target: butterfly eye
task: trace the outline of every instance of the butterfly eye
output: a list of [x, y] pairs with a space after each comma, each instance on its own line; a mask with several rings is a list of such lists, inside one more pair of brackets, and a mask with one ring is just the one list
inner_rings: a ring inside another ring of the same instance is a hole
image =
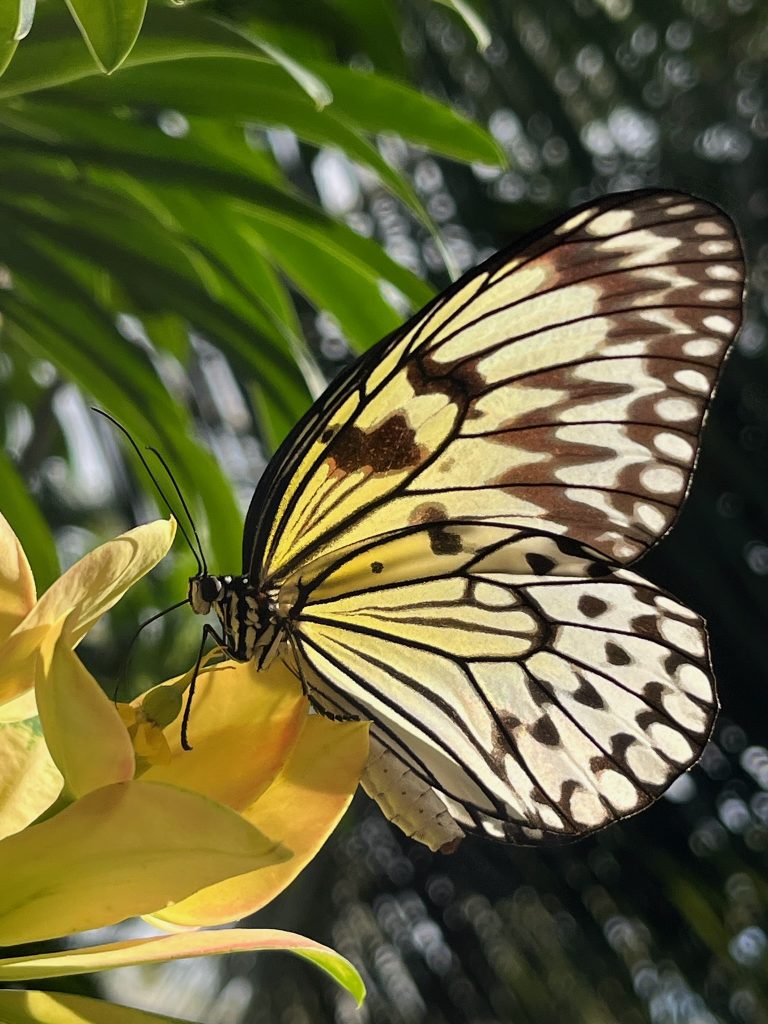
[[200, 580], [199, 591], [201, 598], [207, 603], [211, 603], [218, 598], [222, 590], [222, 584], [220, 580], [213, 576], [205, 576]]

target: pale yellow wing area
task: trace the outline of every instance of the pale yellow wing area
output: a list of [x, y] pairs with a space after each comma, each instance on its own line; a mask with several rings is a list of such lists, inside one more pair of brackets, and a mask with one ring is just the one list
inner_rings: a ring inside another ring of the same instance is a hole
[[[316, 574], [296, 609], [291, 631], [296, 671], [310, 689], [313, 702], [327, 714], [370, 718], [375, 758], [367, 788], [407, 831], [432, 845], [455, 844], [452, 818], [460, 832], [525, 843], [589, 833], [646, 806], [700, 755], [717, 709], [701, 619], [649, 583], [623, 570], [605, 574], [605, 565], [564, 538], [473, 523], [453, 525], [441, 551], [428, 558], [429, 528], [350, 553], [334, 571]], [[534, 576], [529, 565], [546, 558], [550, 571]]]
[[291, 436], [255, 493], [244, 536], [244, 571], [266, 583], [279, 583], [299, 566], [327, 554], [410, 525], [473, 518], [519, 525], [546, 523], [546, 530], [579, 540], [612, 561], [629, 564], [669, 527], [686, 492], [703, 420], [721, 363], [740, 322], [744, 270], [739, 242], [729, 218], [710, 203], [674, 192], [643, 192], [609, 196], [588, 205], [474, 270], [338, 380]]

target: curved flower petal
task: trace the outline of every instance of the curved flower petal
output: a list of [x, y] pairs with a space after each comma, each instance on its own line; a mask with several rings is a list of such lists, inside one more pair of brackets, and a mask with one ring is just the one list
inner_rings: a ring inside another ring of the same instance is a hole
[[49, 625], [37, 625], [12, 634], [0, 648], [0, 705], [4, 706], [24, 696], [33, 689], [35, 681], [35, 664], [38, 648], [48, 632]]
[[17, 723], [0, 725], [0, 763], [2, 770], [0, 781], [0, 839], [20, 831], [31, 823], [54, 802], [62, 788], [62, 777], [51, 757], [37, 721], [31, 720]]
[[0, 705], [0, 723], [9, 723], [18, 722], [37, 717], [37, 705], [34, 690], [29, 690]]
[[0, 513], [0, 643], [5, 640], [35, 604], [36, 594], [34, 580], [30, 566], [19, 541], [7, 520]]
[[0, 703], [4, 703], [31, 688], [34, 683], [34, 659], [38, 647], [53, 624], [63, 619], [62, 636], [70, 647], [75, 647], [97, 619], [116, 603], [129, 587], [156, 565], [168, 551], [174, 539], [176, 528], [175, 520], [169, 519], [140, 526], [100, 546], [82, 558], [51, 585], [0, 647]]
[[334, 950], [301, 935], [275, 929], [228, 929], [131, 940], [67, 951], [0, 960], [0, 982], [67, 976], [129, 966], [193, 957], [259, 950], [282, 950], [296, 953], [321, 967], [350, 992], [360, 1005], [365, 993], [363, 982], [353, 965]]
[[289, 859], [258, 871], [211, 886], [148, 918], [150, 922], [161, 927], [199, 927], [230, 922], [247, 916], [266, 904], [287, 886], [316, 854], [337, 824], [352, 798], [368, 756], [368, 722], [335, 722], [320, 716], [306, 715], [302, 730], [282, 770], [268, 789], [250, 806], [241, 808], [242, 815], [259, 828], [280, 836], [293, 852]]
[[128, 589], [155, 566], [168, 553], [176, 534], [176, 521], [172, 518], [139, 526], [101, 545], [86, 555], [62, 575], [42, 596], [33, 610], [19, 628], [57, 621], [63, 615], [67, 616], [62, 636], [74, 647], [101, 616], [118, 602]]
[[112, 785], [93, 791], [45, 822], [33, 826], [0, 842], [0, 945], [17, 945], [102, 926], [163, 907], [221, 879], [244, 874], [286, 858], [288, 852], [230, 810], [202, 796], [159, 783], [133, 782]]
[[59, 620], [46, 635], [41, 645], [36, 665], [36, 696], [46, 741], [52, 757], [64, 778], [67, 792], [77, 797], [104, 786], [133, 779], [135, 767], [135, 758], [130, 738], [117, 710], [62, 635], [63, 620]]
[[179, 1019], [108, 1003], [98, 999], [61, 993], [11, 990], [0, 991], [0, 1018], [7, 1024], [188, 1024]]
[[[189, 727], [190, 751], [181, 749], [180, 722], [175, 720], [163, 731], [171, 754], [168, 763], [153, 765], [142, 774], [142, 779], [166, 782], [204, 794], [240, 812], [252, 804], [271, 783], [285, 762], [300, 732], [307, 714], [307, 703], [297, 679], [278, 661], [266, 672], [257, 671], [254, 662], [240, 663], [229, 661], [199, 673]], [[164, 689], [178, 684], [173, 681], [149, 691], [140, 700], [142, 708], [155, 702]]]

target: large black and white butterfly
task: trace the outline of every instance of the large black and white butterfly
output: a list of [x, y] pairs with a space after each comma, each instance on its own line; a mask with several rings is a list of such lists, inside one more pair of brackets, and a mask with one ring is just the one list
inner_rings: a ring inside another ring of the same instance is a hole
[[245, 524], [242, 577], [199, 575], [190, 580], [189, 600], [196, 613], [216, 612], [228, 655], [264, 666], [279, 657], [299, 676], [314, 707], [331, 716], [371, 719], [371, 754], [363, 786], [405, 831], [434, 848], [450, 849], [467, 832], [522, 844], [592, 832], [649, 804], [699, 757], [717, 709], [703, 620], [657, 587], [626, 570], [669, 528], [686, 493], [705, 415], [721, 365], [740, 323], [745, 266], [731, 220], [709, 202], [670, 191], [641, 191], [608, 196], [578, 208], [474, 269], [340, 375], [289, 435], [256, 489]]

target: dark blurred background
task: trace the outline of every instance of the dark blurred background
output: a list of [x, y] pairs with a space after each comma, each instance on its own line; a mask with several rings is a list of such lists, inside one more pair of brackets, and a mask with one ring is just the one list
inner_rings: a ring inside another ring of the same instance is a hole
[[[93, 395], [147, 440], [162, 443], [194, 494], [216, 555], [236, 557], [239, 538], [233, 512], [246, 501], [270, 450], [319, 387], [343, 363], [429, 294], [365, 249], [357, 278], [342, 258], [348, 235], [334, 235], [313, 278], [311, 254], [282, 226], [299, 200], [313, 232], [334, 223], [380, 245], [391, 261], [440, 288], [460, 271], [572, 204], [611, 191], [658, 184], [692, 192], [722, 204], [740, 228], [750, 265], [746, 320], [714, 402], [691, 495], [673, 532], [639, 568], [707, 618], [722, 707], [719, 724], [701, 762], [647, 813], [579, 843], [543, 852], [467, 840], [453, 856], [434, 855], [406, 839], [361, 795], [331, 842], [300, 879], [253, 923], [301, 931], [340, 950], [362, 970], [370, 994], [362, 1011], [311, 968], [286, 956], [238, 957], [105, 975], [97, 982], [112, 999], [221, 1023], [551, 1024], [761, 1024], [768, 1021], [768, 702], [767, 602], [768, 256], [768, 6], [758, 0], [501, 0], [475, 5], [493, 40], [483, 53], [456, 10], [434, 3], [334, 0], [299, 6], [262, 0], [256, 16], [250, 3], [196, 4], [195, 15], [220, 14], [307, 62], [399, 78], [486, 128], [507, 160], [494, 164], [492, 143], [467, 143], [465, 158], [430, 137], [429, 112], [402, 109], [410, 130], [398, 133], [396, 107], [378, 119], [348, 99], [335, 136], [311, 125], [301, 110], [279, 124], [197, 66], [195, 80], [140, 68], [40, 91], [14, 88], [26, 69], [6, 72], [11, 88], [0, 112], [0, 250], [9, 270], [1, 285], [0, 385], [6, 458], [0, 479], [41, 576], [54, 573], [54, 549], [22, 493], [32, 494], [65, 565], [109, 533], [155, 514], [141, 479], [114, 439], [86, 410]], [[137, 619], [178, 598], [190, 566], [183, 554], [125, 600], [82, 650], [105, 685], [115, 678]], [[135, 690], [187, 666], [196, 639], [195, 625], [181, 613], [148, 635], [136, 655]], [[342, 129], [367, 138], [415, 199], [381, 184]], [[115, 364], [97, 347], [87, 373], [77, 359], [96, 325], [114, 339]], [[148, 247], [179, 243], [192, 271], [170, 250], [162, 273], [146, 263]], [[173, 138], [201, 149], [170, 173], [165, 146]], [[119, 377], [125, 359], [123, 395], [102, 392], [96, 369]], [[246, 229], [242, 203], [279, 210]], [[258, 179], [265, 192], [248, 196], [231, 176]], [[164, 393], [172, 397], [174, 417], [163, 419]], [[56, 32], [41, 19], [39, 45]], [[77, 308], [75, 286], [88, 294], [90, 304]], [[265, 322], [248, 324], [249, 301]], [[205, 267], [190, 238], [204, 246]]]

